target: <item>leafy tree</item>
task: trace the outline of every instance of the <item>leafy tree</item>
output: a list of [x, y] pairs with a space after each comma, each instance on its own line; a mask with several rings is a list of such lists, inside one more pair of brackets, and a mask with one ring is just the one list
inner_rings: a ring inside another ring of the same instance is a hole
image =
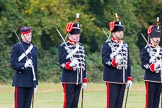
[[58, 65], [57, 54], [57, 48], [63, 41], [60, 37], [56, 30], [57, 27], [62, 34], [65, 39], [66, 35], [65, 28], [68, 22], [75, 22], [75, 14], [80, 12], [80, 17], [79, 21], [81, 25], [81, 41], [84, 45], [86, 50], [88, 70], [88, 76], [93, 82], [102, 80], [102, 66], [100, 54], [100, 50], [102, 45], [107, 38], [103, 32], [102, 27], [109, 35], [109, 30], [108, 23], [111, 21], [115, 21], [115, 17], [114, 13], [118, 13], [120, 20], [124, 23], [125, 29], [125, 33], [124, 40], [128, 43], [129, 47], [133, 73], [134, 77], [140, 82], [141, 77], [136, 77], [144, 75], [139, 72], [143, 70], [140, 67], [140, 59], [139, 55], [140, 49], [146, 45], [141, 35], [142, 32], [147, 38], [146, 33], [148, 26], [152, 24], [156, 24], [156, 17], [159, 16], [161, 22], [162, 14], [161, 16], [162, 9], [160, 8], [162, 4], [161, 0], [122, 0], [80, 0], [82, 1], [74, 0], [31, 0], [27, 1], [23, 0], [0, 0], [0, 41], [1, 39], [0, 46], [0, 82], [7, 82], [9, 78], [12, 79], [13, 71], [10, 66], [10, 54], [12, 45], [19, 41], [18, 40], [13, 31], [16, 30], [18, 35], [20, 35], [19, 30], [21, 26], [31, 26], [33, 33], [33, 43], [38, 46], [39, 54], [39, 74], [40, 80], [45, 81], [53, 81], [58, 82], [60, 77], [61, 71]]

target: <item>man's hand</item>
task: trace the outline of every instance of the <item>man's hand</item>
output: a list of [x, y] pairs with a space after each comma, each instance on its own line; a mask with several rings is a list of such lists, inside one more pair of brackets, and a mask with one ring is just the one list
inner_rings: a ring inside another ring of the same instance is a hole
[[32, 65], [32, 60], [31, 59], [27, 59], [24, 66], [25, 68], [33, 66]]
[[81, 89], [85, 89], [87, 87], [87, 83], [82, 83], [81, 87], [83, 88]]
[[34, 93], [35, 95], [38, 89], [38, 86], [37, 86], [35, 87], [34, 88]]
[[72, 62], [68, 65], [71, 67], [77, 67], [79, 65], [79, 61], [76, 59], [72, 60]]
[[121, 55], [117, 55], [116, 58], [116, 62], [117, 64], [121, 63], [122, 57]]
[[132, 86], [132, 81], [130, 80], [128, 80], [126, 85], [127, 86], [125, 87], [130, 89]]
[[161, 61], [159, 59], [155, 64], [155, 72], [158, 73], [161, 71]]

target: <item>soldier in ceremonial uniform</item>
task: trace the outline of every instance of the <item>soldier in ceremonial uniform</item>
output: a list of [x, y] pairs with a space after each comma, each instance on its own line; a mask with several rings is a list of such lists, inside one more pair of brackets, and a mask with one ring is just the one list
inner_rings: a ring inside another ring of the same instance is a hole
[[117, 15], [117, 20], [109, 23], [110, 26], [110, 30], [112, 34], [112, 38], [105, 41], [102, 47], [102, 55], [101, 53], [102, 58], [102, 62], [104, 66], [103, 80], [106, 82], [107, 92], [107, 104], [106, 108], [122, 108], [123, 101], [125, 89], [126, 87], [131, 88], [132, 84], [131, 69], [130, 60], [129, 55], [128, 44], [122, 40], [124, 33], [124, 26], [122, 22], [120, 21], [119, 20]]
[[162, 81], [162, 48], [159, 46], [161, 34], [161, 29], [159, 25], [158, 24], [156, 25], [151, 25], [148, 29], [147, 33], [150, 39], [150, 41], [141, 51], [141, 63], [142, 67], [145, 71], [144, 79], [145, 83], [146, 91], [146, 108], [159, 108], [160, 95], [162, 84], [161, 85]]
[[[15, 86], [15, 95], [14, 93], [15, 101], [15, 107], [13, 108], [30, 108], [31, 104], [31, 100], [34, 92], [35, 89], [36, 91], [36, 85], [38, 85], [37, 74], [37, 48], [31, 43], [32, 37], [32, 31], [31, 27], [22, 27], [20, 28], [21, 36], [22, 41], [13, 45], [11, 53], [11, 65], [12, 67], [15, 71], [15, 73], [13, 81], [12, 86]], [[17, 38], [19, 39], [18, 35]]]
[[61, 44], [58, 49], [59, 64], [62, 70], [62, 76], [61, 80], [63, 88], [64, 96], [64, 101], [63, 108], [78, 108], [78, 104], [79, 96], [81, 88], [83, 89], [87, 86], [88, 80], [86, 76], [86, 69], [85, 56], [84, 47], [79, 43], [80, 37], [80, 26], [79, 22], [71, 23], [72, 22], [68, 23], [66, 27], [66, 31], [68, 35], [68, 41]]

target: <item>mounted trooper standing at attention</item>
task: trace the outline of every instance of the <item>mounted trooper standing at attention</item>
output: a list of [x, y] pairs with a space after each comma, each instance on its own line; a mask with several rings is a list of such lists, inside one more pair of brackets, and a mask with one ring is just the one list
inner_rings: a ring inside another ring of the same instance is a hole
[[[161, 36], [161, 27], [159, 25], [159, 16], [157, 19], [157, 25], [153, 25], [149, 26], [147, 33], [150, 39], [150, 41], [146, 43], [148, 44], [141, 50], [141, 63], [142, 67], [145, 71], [144, 79], [145, 83], [146, 91], [146, 108], [159, 108], [160, 95], [162, 84], [162, 49], [159, 45]], [[147, 41], [146, 38], [145, 40]]]
[[81, 87], [82, 89], [86, 88], [88, 81], [88, 80], [86, 76], [86, 62], [84, 48], [79, 42], [80, 38], [80, 25], [78, 21], [79, 18], [79, 14], [77, 14], [76, 17], [76, 22], [74, 23], [71, 22], [67, 23], [66, 27], [66, 31], [68, 36], [68, 40], [66, 43], [62, 36], [62, 38], [64, 42], [59, 46], [58, 50], [59, 64], [62, 70], [62, 75], [61, 80], [63, 88], [64, 94], [64, 101], [63, 108], [78, 108], [78, 104]]
[[132, 85], [131, 68], [129, 54], [128, 46], [127, 43], [122, 40], [123, 39], [124, 31], [124, 26], [122, 22], [120, 21], [119, 20], [117, 13], [116, 15], [116, 21], [111, 22], [109, 23], [110, 29], [111, 34], [112, 32], [112, 38], [110, 39], [108, 38], [104, 43], [102, 47], [102, 55], [101, 53], [102, 58], [102, 62], [104, 66], [103, 80], [106, 82], [107, 92], [107, 104], [106, 108], [122, 108], [123, 100], [126, 86], [129, 89]]

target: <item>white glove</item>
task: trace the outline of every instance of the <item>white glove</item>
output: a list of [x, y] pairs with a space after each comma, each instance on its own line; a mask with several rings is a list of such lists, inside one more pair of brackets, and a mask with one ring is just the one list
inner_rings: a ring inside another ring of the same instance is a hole
[[72, 62], [68, 65], [71, 67], [75, 67], [79, 65], [79, 63], [77, 59], [76, 59], [72, 60]]
[[116, 58], [116, 63], [119, 64], [121, 62], [122, 58], [122, 56], [121, 55], [117, 55]]
[[155, 69], [159, 68], [161, 63], [161, 61], [159, 59], [155, 64]]
[[27, 59], [25, 65], [24, 66], [25, 68], [33, 66], [32, 65], [32, 60], [31, 59]]
[[87, 83], [82, 83], [81, 87], [83, 88], [81, 89], [85, 89], [87, 87]]
[[130, 80], [128, 80], [126, 85], [127, 86], [125, 87], [130, 89], [132, 86], [132, 81]]
[[38, 89], [38, 86], [37, 86], [35, 87], [34, 88], [34, 93], [35, 95]]
[[160, 72], [161, 68], [161, 61], [159, 59], [155, 64], [155, 72], [158, 73]]

